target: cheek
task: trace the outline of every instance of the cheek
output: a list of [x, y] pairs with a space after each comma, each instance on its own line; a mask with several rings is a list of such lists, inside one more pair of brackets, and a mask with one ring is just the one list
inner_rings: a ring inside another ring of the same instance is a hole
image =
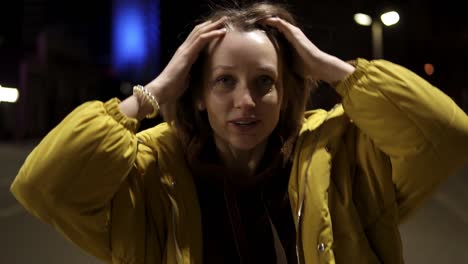
[[208, 111], [214, 113], [222, 111], [224, 112], [229, 106], [227, 98], [224, 96], [219, 96], [212, 94], [210, 94], [205, 97], [205, 104]]
[[262, 104], [263, 106], [261, 111], [263, 116], [268, 116], [267, 120], [269, 120], [269, 124], [274, 125], [276, 125], [279, 119], [281, 108], [282, 101], [281, 103], [282, 98], [281, 94], [276, 90], [275, 91], [262, 98]]
[[274, 108], [278, 107], [278, 109], [281, 105], [281, 101], [282, 97], [278, 90], [275, 89], [275, 90], [268, 94], [262, 98], [262, 103], [270, 108]]
[[205, 102], [206, 110], [208, 114], [208, 117], [210, 124], [211, 127], [214, 128], [218, 126], [222, 126], [223, 123], [224, 125], [225, 120], [229, 107], [227, 102], [221, 98], [214, 96], [209, 96], [205, 97]]

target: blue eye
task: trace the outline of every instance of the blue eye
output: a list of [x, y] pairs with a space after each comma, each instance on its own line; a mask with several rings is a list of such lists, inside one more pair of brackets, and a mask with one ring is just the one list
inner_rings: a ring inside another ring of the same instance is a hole
[[221, 76], [215, 80], [215, 85], [213, 85], [217, 87], [228, 88], [232, 88], [235, 86], [236, 82], [236, 80], [231, 76]]

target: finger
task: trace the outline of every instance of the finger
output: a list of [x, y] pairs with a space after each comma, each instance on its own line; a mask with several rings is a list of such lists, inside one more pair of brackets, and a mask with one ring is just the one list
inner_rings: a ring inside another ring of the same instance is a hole
[[198, 52], [208, 43], [212, 40], [214, 39], [225, 35], [227, 31], [226, 28], [220, 28], [222, 29], [218, 29], [207, 32], [200, 35], [198, 37], [189, 47], [190, 50], [194, 52]]
[[306, 55], [309, 51], [316, 55], [318, 51], [319, 52], [318, 48], [308, 39], [301, 29], [282, 19], [277, 17], [271, 17], [264, 20], [263, 23], [268, 26], [275, 28], [283, 34], [288, 41], [301, 56]]
[[224, 23], [227, 19], [227, 17], [221, 17], [221, 18], [215, 21], [208, 21], [197, 26], [188, 37], [188, 41], [192, 41], [198, 36], [205, 33], [213, 30], [218, 29], [223, 26], [224, 26]]
[[297, 27], [282, 19], [277, 17], [270, 17], [263, 20], [262, 23], [269, 26], [273, 27], [280, 31], [291, 43], [294, 43], [296, 38], [295, 35], [296, 34], [300, 31]]
[[208, 25], [209, 24], [213, 22], [210, 20], [208, 20], [195, 26], [190, 33], [187, 38], [188, 39], [189, 39], [195, 35], [200, 29], [201, 28], [204, 26]]
[[225, 27], [220, 29], [214, 30], [201, 34], [188, 48], [188, 53], [190, 58], [190, 63], [193, 63], [196, 59], [201, 50], [211, 41], [214, 39], [219, 38], [225, 35], [227, 31], [226, 31]]

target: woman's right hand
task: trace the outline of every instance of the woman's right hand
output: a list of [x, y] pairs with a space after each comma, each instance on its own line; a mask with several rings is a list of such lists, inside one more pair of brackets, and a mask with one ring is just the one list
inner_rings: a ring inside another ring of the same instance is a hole
[[224, 36], [226, 32], [224, 26], [225, 16], [213, 22], [211, 21], [207, 21], [196, 26], [194, 28], [187, 38], [176, 51], [168, 64], [158, 77], [145, 86], [152, 93], [153, 93], [160, 105], [175, 102], [179, 96], [183, 94], [188, 85], [190, 69], [203, 49], [211, 40]]

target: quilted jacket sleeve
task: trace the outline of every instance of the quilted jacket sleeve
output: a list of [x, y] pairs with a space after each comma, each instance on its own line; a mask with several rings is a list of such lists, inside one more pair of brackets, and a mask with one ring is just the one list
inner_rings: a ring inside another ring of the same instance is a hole
[[369, 61], [357, 59], [356, 71], [339, 84], [336, 88], [343, 98], [343, 106], [346, 112], [361, 131], [372, 139], [376, 146], [390, 157], [392, 168], [392, 179], [395, 186], [400, 221], [404, 220], [446, 177], [453, 174], [464, 165], [468, 163], [468, 117], [449, 97], [417, 75], [404, 67], [383, 60]]
[[97, 101], [84, 103], [67, 116], [61, 123], [50, 132], [30, 154], [20, 170], [11, 187], [12, 193], [23, 206], [31, 213], [42, 220], [53, 225], [79, 246], [103, 260], [111, 261], [111, 257], [108, 224], [110, 212], [110, 202], [133, 166], [137, 152], [137, 139], [134, 132], [137, 128], [137, 120], [128, 118], [118, 110], [119, 99], [113, 99], [105, 103]]

